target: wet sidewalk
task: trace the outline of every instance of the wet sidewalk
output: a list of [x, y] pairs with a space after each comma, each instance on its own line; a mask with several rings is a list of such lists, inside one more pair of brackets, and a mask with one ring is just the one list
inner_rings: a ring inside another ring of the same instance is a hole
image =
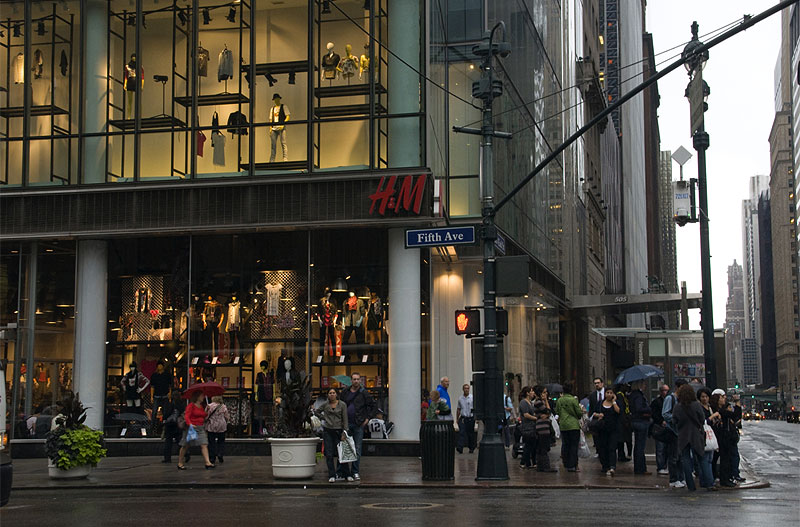
[[[455, 479], [450, 481], [423, 481], [421, 475], [421, 461], [414, 457], [363, 457], [361, 464], [361, 482], [349, 483], [344, 482], [328, 483], [325, 459], [318, 459], [315, 476], [308, 480], [277, 480], [272, 476], [271, 457], [229, 456], [213, 470], [205, 470], [200, 455], [193, 455], [185, 471], [177, 470], [175, 460], [170, 464], [161, 463], [160, 457], [120, 457], [103, 459], [86, 480], [51, 480], [47, 474], [47, 459], [22, 459], [14, 461], [13, 487], [14, 491], [66, 488], [195, 488], [199, 487], [220, 488], [272, 488], [339, 487], [356, 486], [378, 488], [565, 488], [663, 490], [668, 488], [668, 476], [656, 476], [654, 456], [648, 455], [648, 469], [653, 471], [653, 475], [633, 475], [633, 462], [619, 463], [615, 477], [609, 477], [601, 472], [597, 458], [580, 459], [580, 472], [569, 473], [560, 464], [558, 448], [551, 451], [552, 467], [558, 467], [558, 473], [544, 473], [519, 468], [519, 461], [508, 455], [509, 481], [475, 481], [478, 454], [456, 454]], [[766, 488], [770, 483], [756, 475], [743, 458], [741, 466], [742, 476], [748, 480], [737, 488]]]

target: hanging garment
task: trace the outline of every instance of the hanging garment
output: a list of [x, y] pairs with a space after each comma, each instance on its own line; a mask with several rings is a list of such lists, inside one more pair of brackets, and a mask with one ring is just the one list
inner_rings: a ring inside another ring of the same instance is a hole
[[225, 135], [217, 131], [213, 131], [211, 136], [211, 140], [213, 151], [213, 164], [216, 166], [225, 166], [225, 142], [226, 140]]
[[344, 79], [348, 79], [352, 78], [355, 74], [357, 70], [357, 61], [358, 59], [354, 56], [346, 56], [341, 62], [340, 67], [342, 76]]
[[43, 72], [43, 52], [39, 49], [34, 50], [34, 61], [33, 59], [32, 69], [35, 79], [41, 79]]
[[283, 286], [280, 284], [266, 284], [266, 316], [279, 316], [279, 311], [280, 293]]
[[207, 139], [205, 135], [202, 131], [198, 130], [197, 133], [197, 142], [196, 149], [198, 157], [203, 157], [204, 153], [204, 144]]
[[151, 294], [149, 288], [143, 287], [145, 288], [139, 288], [135, 293], [135, 311], [142, 313], [150, 311], [150, 300]]
[[233, 135], [248, 135], [248, 122], [246, 116], [237, 110], [229, 115], [227, 123], [227, 131]]
[[210, 56], [208, 51], [200, 45], [197, 50], [197, 72], [198, 76], [203, 77], [207, 77], [208, 69], [208, 65]]
[[235, 330], [239, 329], [241, 321], [240, 310], [240, 302], [235, 301], [228, 304], [227, 331]]
[[218, 81], [222, 82], [233, 78], [233, 59], [232, 52], [226, 48], [219, 54], [218, 77]]
[[215, 131], [218, 127], [219, 129], [219, 117], [217, 112], [215, 111], [212, 117], [212, 127], [214, 127]]
[[13, 62], [14, 84], [24, 84], [24, 57], [23, 53], [18, 53]]
[[62, 76], [66, 76], [68, 71], [68, 61], [67, 56], [64, 49], [61, 52], [59, 65], [61, 74]]

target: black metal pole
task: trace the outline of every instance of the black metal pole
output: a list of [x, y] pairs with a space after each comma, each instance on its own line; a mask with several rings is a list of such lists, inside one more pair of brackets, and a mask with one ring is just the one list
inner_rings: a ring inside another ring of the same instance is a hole
[[716, 375], [713, 309], [710, 248], [706, 159], [706, 151], [710, 144], [709, 136], [702, 125], [693, 136], [693, 145], [698, 155], [698, 180], [699, 202], [700, 209], [699, 214], [701, 255], [702, 293], [702, 328], [703, 332], [706, 387], [712, 390], [716, 388]]

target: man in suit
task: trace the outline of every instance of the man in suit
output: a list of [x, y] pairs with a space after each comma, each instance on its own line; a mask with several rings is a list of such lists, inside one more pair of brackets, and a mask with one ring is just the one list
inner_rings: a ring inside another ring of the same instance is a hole
[[590, 394], [589, 398], [590, 404], [589, 413], [600, 412], [599, 407], [602, 403], [604, 399], [605, 395], [604, 381], [598, 377], [594, 379], [594, 383], [595, 391]]

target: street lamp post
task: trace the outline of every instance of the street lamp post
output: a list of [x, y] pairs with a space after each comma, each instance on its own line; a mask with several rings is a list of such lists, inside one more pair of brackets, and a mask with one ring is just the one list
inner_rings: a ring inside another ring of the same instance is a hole
[[691, 111], [691, 128], [693, 139], [693, 147], [697, 151], [698, 169], [699, 214], [701, 253], [702, 295], [701, 323], [703, 332], [704, 348], [704, 359], [706, 371], [706, 386], [711, 389], [716, 389], [716, 374], [712, 293], [709, 230], [708, 201], [706, 163], [706, 151], [710, 145], [709, 134], [705, 132], [703, 115], [707, 107], [705, 100], [710, 93], [708, 86], [702, 79], [702, 71], [709, 56], [708, 51], [703, 49], [698, 37], [699, 26], [696, 21], [692, 23], [692, 38], [682, 52], [682, 58], [686, 59], [685, 66], [690, 77], [690, 82], [685, 95], [690, 99]]

